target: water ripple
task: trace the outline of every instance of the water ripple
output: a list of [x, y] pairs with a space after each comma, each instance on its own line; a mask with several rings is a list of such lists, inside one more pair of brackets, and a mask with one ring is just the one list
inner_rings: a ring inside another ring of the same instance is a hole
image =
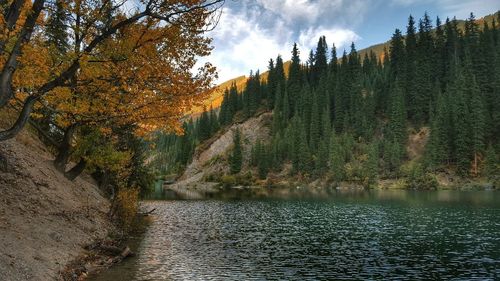
[[324, 200], [290, 201], [270, 200], [250, 201], [157, 201], [146, 203], [157, 209], [153, 222], [140, 244], [138, 256], [130, 267], [129, 276], [132, 280], [363, 280], [498, 280], [500, 276], [500, 208], [438, 203], [415, 202], [411, 204], [375, 200], [359, 203], [348, 200]]

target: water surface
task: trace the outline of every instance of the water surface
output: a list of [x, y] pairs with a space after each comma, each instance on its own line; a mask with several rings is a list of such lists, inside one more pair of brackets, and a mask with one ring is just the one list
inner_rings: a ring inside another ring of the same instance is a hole
[[364, 280], [427, 280], [431, 279], [478, 280], [500, 280], [500, 193], [491, 191], [475, 192], [442, 191], [434, 192], [380, 191], [379, 192], [335, 193], [324, 196], [283, 196], [271, 196], [265, 199], [222, 200], [218, 199], [189, 201], [145, 201], [147, 208], [156, 208], [153, 222], [138, 243], [137, 256], [113, 268], [93, 280]]

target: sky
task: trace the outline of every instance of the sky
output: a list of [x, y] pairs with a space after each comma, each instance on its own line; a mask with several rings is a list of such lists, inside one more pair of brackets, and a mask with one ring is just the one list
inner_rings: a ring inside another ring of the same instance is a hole
[[419, 19], [426, 11], [434, 21], [437, 15], [444, 21], [445, 17], [465, 19], [472, 11], [477, 18], [500, 11], [500, 0], [226, 0], [218, 25], [207, 35], [213, 38], [214, 49], [211, 55], [200, 62], [209, 61], [217, 67], [219, 75], [217, 84], [242, 75], [248, 75], [253, 70], [266, 71], [270, 57], [275, 59], [279, 53], [285, 61], [290, 60], [292, 47], [294, 42], [298, 43], [302, 61], [306, 60], [311, 49], [314, 49], [320, 36], [325, 36], [330, 47], [334, 42], [339, 55], [354, 42], [358, 50], [387, 41], [396, 28], [406, 30], [407, 19], [410, 14]]

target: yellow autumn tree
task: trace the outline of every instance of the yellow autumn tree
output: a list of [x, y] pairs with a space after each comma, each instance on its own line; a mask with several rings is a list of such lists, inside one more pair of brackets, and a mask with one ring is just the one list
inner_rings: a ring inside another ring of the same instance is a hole
[[[122, 126], [134, 126], [136, 135], [142, 136], [156, 130], [180, 131], [180, 119], [193, 104], [203, 99], [208, 91], [215, 73], [214, 68], [208, 64], [201, 68], [195, 75], [192, 71], [197, 56], [208, 55], [210, 40], [202, 36], [194, 29], [186, 30], [178, 26], [160, 26], [160, 21], [154, 20], [146, 22], [133, 24], [117, 31], [116, 36], [105, 41], [95, 56], [90, 56], [83, 62], [74, 82], [66, 87], [59, 87], [47, 94], [42, 100], [42, 104], [52, 110], [55, 117], [53, 121], [57, 127], [64, 128], [66, 135], [63, 139], [67, 142], [72, 140], [77, 127], [90, 126], [98, 128], [104, 133], [112, 131], [113, 127]], [[63, 170], [69, 158], [70, 143], [62, 143], [55, 166]]]
[[[44, 106], [55, 105], [54, 111], [59, 123], [69, 125], [81, 117], [89, 124], [109, 121], [130, 123], [133, 119], [142, 132], [158, 128], [175, 129], [179, 128], [174, 121], [184, 109], [201, 98], [200, 94], [208, 87], [213, 76], [213, 69], [210, 65], [203, 68], [195, 76], [190, 72], [198, 57], [207, 55], [210, 51], [209, 40], [203, 33], [217, 22], [218, 11], [224, 0], [148, 0], [144, 1], [70, 0], [52, 3], [42, 0], [29, 1], [13, 0], [3, 7], [0, 30], [0, 108], [5, 107], [16, 95], [22, 106], [18, 118], [11, 128], [0, 132], [0, 140], [12, 138], [24, 127], [35, 104], [40, 101]], [[47, 27], [47, 15], [59, 5], [69, 14], [67, 24], [68, 40], [73, 46], [65, 53], [57, 57], [57, 64], [45, 62], [55, 61], [48, 48], [44, 50], [43, 40]], [[20, 71], [34, 61], [39, 62], [37, 69]], [[26, 88], [24, 77], [30, 77], [30, 85]], [[50, 69], [44, 69], [43, 65], [53, 65]]]

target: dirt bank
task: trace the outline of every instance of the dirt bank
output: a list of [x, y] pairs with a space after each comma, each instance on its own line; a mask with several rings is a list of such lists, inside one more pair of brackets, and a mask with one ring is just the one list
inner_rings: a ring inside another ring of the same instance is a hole
[[97, 239], [105, 237], [112, 228], [105, 213], [109, 210], [109, 202], [103, 197], [90, 177], [84, 175], [72, 183], [54, 169], [51, 162], [53, 157], [39, 140], [33, 138], [27, 133], [22, 133], [17, 139], [0, 143], [0, 280], [59, 280], [59, 271], [82, 252], [84, 246]]

